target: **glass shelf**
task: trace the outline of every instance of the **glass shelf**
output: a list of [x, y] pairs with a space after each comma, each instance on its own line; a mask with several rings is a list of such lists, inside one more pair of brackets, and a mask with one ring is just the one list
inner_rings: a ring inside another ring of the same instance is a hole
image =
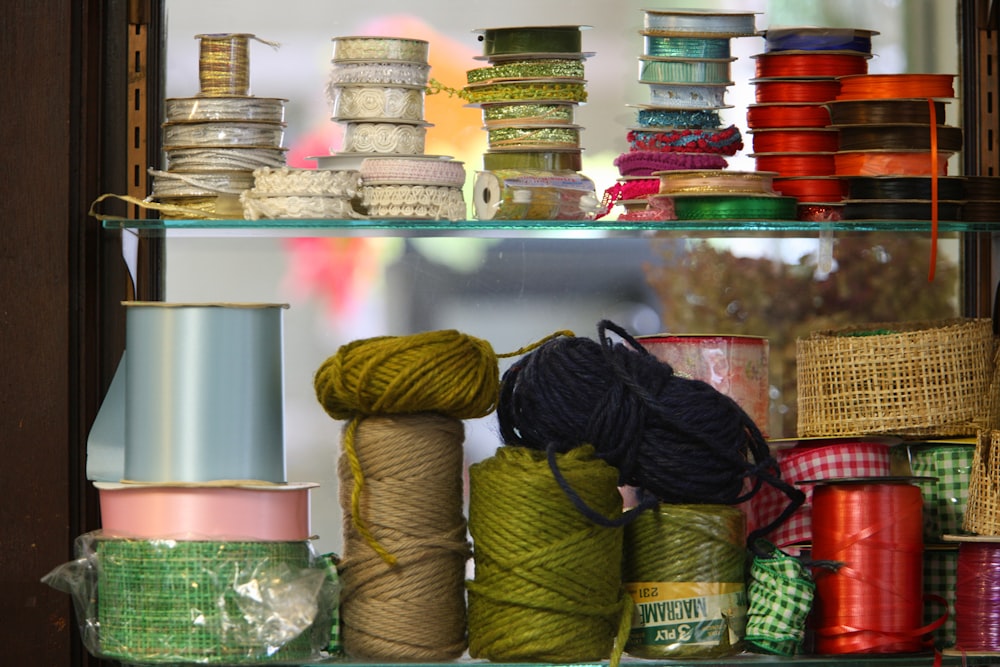
[[[897, 220], [853, 220], [829, 222], [811, 222], [780, 220], [717, 220], [639, 221], [620, 222], [611, 220], [570, 221], [532, 220], [451, 221], [402, 219], [364, 220], [302, 219], [286, 220], [200, 219], [142, 220], [106, 219], [102, 221], [104, 229], [131, 230], [140, 233], [168, 232], [177, 236], [465, 236], [500, 238], [539, 237], [579, 238], [621, 236], [641, 236], [687, 232], [734, 235], [745, 232], [757, 235], [764, 233], [870, 232], [913, 232], [932, 233], [931, 221]], [[1000, 223], [939, 221], [938, 233], [965, 232], [1000, 232]]]

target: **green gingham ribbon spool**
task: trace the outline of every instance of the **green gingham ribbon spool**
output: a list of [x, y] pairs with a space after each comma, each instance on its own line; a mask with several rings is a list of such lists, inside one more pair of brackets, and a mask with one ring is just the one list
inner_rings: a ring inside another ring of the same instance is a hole
[[815, 585], [809, 572], [799, 560], [767, 543], [760, 542], [762, 554], [755, 555], [750, 568], [750, 582], [748, 586], [748, 610], [745, 640], [751, 651], [786, 656], [791, 656], [801, 652], [807, 618], [811, 609], [815, 593]]
[[919, 483], [924, 498], [924, 540], [930, 542], [940, 542], [943, 535], [954, 535], [966, 532], [962, 528], [968, 497], [969, 483], [976, 444], [955, 442], [938, 444], [912, 444], [908, 446], [909, 463], [913, 475], [937, 478]]
[[[924, 596], [939, 596], [947, 602], [948, 615], [944, 623], [931, 632], [931, 636], [935, 647], [939, 649], [953, 647], [956, 637], [955, 606], [959, 550], [956, 545], [925, 547], [923, 561]], [[941, 610], [938, 605], [925, 605], [923, 619], [924, 625], [929, 625], [940, 618]]]
[[265, 617], [273, 618], [275, 609], [254, 609], [253, 602], [257, 595], [272, 595], [279, 604], [285, 594], [322, 589], [326, 576], [315, 578], [315, 566], [309, 542], [235, 542], [101, 539], [95, 545], [98, 568], [97, 597], [97, 619], [100, 629], [100, 655], [132, 663], [162, 663], [191, 662], [223, 664], [252, 664], [314, 658], [314, 648], [325, 646], [326, 638], [314, 639], [314, 632], [328, 632], [316, 623], [291, 637], [290, 626], [273, 632]]
[[331, 552], [321, 556], [328, 581], [331, 585], [329, 589], [331, 621], [330, 626], [330, 636], [326, 649], [332, 656], [338, 656], [342, 654], [343, 648], [340, 632], [339, 600], [341, 588], [338, 566], [340, 560], [338, 555]]

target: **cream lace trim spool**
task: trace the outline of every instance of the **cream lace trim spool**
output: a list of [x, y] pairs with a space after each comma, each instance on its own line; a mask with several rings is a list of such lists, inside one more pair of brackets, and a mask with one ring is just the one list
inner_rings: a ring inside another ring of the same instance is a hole
[[169, 98], [165, 100], [165, 115], [168, 121], [257, 121], [279, 123], [284, 122], [285, 100], [277, 98], [237, 97], [195, 97], [193, 98]]
[[423, 119], [424, 111], [424, 90], [420, 88], [397, 86], [387, 86], [379, 87], [369, 86], [350, 85], [334, 87], [333, 114], [335, 120], [404, 120], [419, 121]]
[[424, 87], [428, 82], [430, 66], [426, 63], [410, 62], [338, 62], [334, 61], [330, 71], [329, 82], [331, 86], [349, 84], [390, 85], [404, 85]]
[[384, 184], [415, 184], [462, 188], [465, 182], [466, 175], [463, 162], [447, 160], [393, 158], [367, 158], [362, 162], [360, 173], [363, 184], [367, 185]]
[[429, 43], [423, 40], [393, 37], [373, 36], [343, 36], [332, 38], [333, 44], [333, 61], [353, 60], [376, 61], [401, 61], [422, 63], [427, 61], [429, 48]]
[[240, 196], [243, 208], [243, 217], [248, 220], [267, 219], [346, 219], [358, 217], [349, 199], [343, 197], [298, 195], [280, 196], [259, 195], [250, 190]]
[[276, 147], [281, 147], [284, 136], [284, 125], [279, 123], [210, 121], [208, 122], [168, 122], [163, 124], [163, 142], [165, 148], [211, 146]]
[[237, 194], [254, 186], [253, 173], [241, 171], [168, 172], [150, 169], [149, 174], [153, 176], [151, 196], [155, 198], [166, 197], [204, 197], [222, 194]]
[[265, 168], [253, 170], [253, 195], [258, 196], [318, 196], [351, 198], [357, 195], [360, 184], [360, 172], [351, 170], [331, 170], [280, 168]]
[[648, 84], [651, 105], [667, 108], [682, 109], [698, 108], [700, 109], [719, 108], [725, 107], [725, 94], [730, 81], [725, 84], [711, 85], [663, 84]]
[[181, 148], [165, 150], [170, 171], [209, 171], [242, 170], [251, 171], [256, 168], [269, 166], [276, 167], [285, 165], [285, 149], [279, 148], [210, 147], [204, 148]]
[[444, 219], [453, 221], [464, 220], [467, 216], [467, 209], [461, 189], [446, 187], [418, 185], [363, 185], [361, 189], [361, 204], [370, 217], [390, 218]]
[[425, 124], [412, 124], [348, 122], [346, 126], [343, 151], [350, 152], [389, 154], [408, 154], [412, 155], [424, 153], [426, 130]]

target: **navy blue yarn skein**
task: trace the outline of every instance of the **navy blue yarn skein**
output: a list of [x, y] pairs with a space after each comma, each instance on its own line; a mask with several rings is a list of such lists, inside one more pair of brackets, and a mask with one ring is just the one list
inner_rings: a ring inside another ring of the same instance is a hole
[[[754, 539], [785, 519], [804, 501], [804, 493], [781, 480], [778, 468], [758, 427], [737, 403], [706, 383], [676, 375], [671, 366], [658, 360], [619, 326], [605, 319], [598, 324], [599, 342], [587, 338], [567, 337], [553, 339], [517, 361], [503, 374], [497, 410], [500, 431], [505, 443], [547, 451], [564, 452], [582, 444], [592, 444], [598, 456], [620, 470], [619, 483], [632, 485], [663, 502], [736, 504], [750, 497], [762, 483], [771, 483], [789, 496], [790, 504], [773, 524], [755, 532]], [[610, 339], [608, 329], [622, 338], [628, 345]]]

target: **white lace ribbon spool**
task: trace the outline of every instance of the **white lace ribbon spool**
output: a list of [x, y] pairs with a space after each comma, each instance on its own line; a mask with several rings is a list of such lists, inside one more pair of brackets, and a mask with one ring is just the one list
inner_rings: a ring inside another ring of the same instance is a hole
[[676, 109], [716, 109], [725, 107], [725, 94], [731, 82], [723, 84], [712, 85], [664, 84], [648, 84], [651, 106]]
[[211, 147], [189, 148], [166, 149], [167, 163], [171, 171], [251, 170], [262, 167], [279, 167], [285, 165], [285, 148]]
[[208, 197], [223, 194], [237, 194], [254, 186], [253, 173], [242, 171], [168, 172], [150, 169], [149, 172], [153, 177], [151, 196], [155, 198], [172, 197]]
[[360, 184], [360, 173], [355, 170], [332, 170], [280, 168], [264, 168], [253, 171], [253, 196], [315, 196], [351, 198], [357, 195]]
[[209, 121], [210, 122], [178, 123], [168, 122], [163, 125], [163, 142], [165, 147], [232, 146], [255, 147], [281, 147], [284, 136], [284, 125], [280, 123]]
[[428, 63], [412, 62], [343, 62], [333, 61], [330, 72], [329, 81], [331, 85], [359, 84], [376, 85], [399, 85], [425, 87], [428, 81], [430, 67]]
[[361, 204], [371, 218], [399, 218], [444, 220], [457, 221], [467, 219], [467, 209], [461, 189], [457, 188], [420, 185], [363, 185], [361, 189]]
[[333, 61], [401, 61], [422, 63], [427, 62], [429, 47], [429, 43], [424, 40], [392, 37], [374, 36], [342, 36], [332, 38], [333, 44]]
[[249, 220], [266, 219], [346, 219], [358, 217], [348, 198], [332, 196], [318, 196], [298, 195], [280, 196], [260, 195], [252, 191], [246, 191], [241, 196], [244, 218]]
[[345, 130], [343, 152], [353, 152], [387, 154], [405, 154], [412, 155], [424, 153], [426, 130], [426, 124], [415, 124], [364, 122], [347, 122]]
[[171, 121], [258, 121], [280, 123], [284, 121], [285, 100], [277, 98], [237, 97], [190, 97], [186, 98], [169, 98], [165, 100], [164, 105], [166, 120]]
[[424, 88], [404, 86], [386, 86], [345, 85], [335, 87], [333, 92], [332, 109], [334, 120], [340, 121], [349, 120], [393, 120], [422, 121], [424, 114]]
[[360, 175], [364, 185], [387, 184], [398, 184], [431, 185], [460, 188], [464, 186], [466, 175], [464, 165], [461, 161], [438, 159], [416, 158], [390, 158], [367, 158], [361, 163]]

